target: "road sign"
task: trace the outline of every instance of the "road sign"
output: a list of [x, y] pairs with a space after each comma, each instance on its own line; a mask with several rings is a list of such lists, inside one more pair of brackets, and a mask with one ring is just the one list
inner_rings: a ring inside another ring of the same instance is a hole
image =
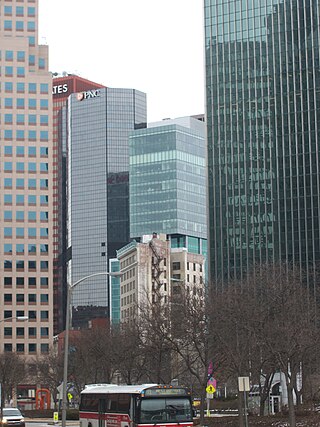
[[53, 420], [54, 422], [58, 422], [59, 418], [58, 420], [58, 412], [54, 412], [53, 415]]
[[250, 388], [249, 377], [238, 377], [238, 385], [239, 391], [243, 392], [246, 391], [250, 391]]
[[206, 392], [210, 394], [214, 393], [216, 391], [215, 387], [211, 384], [209, 384], [206, 388]]
[[207, 393], [206, 396], [207, 399], [213, 399], [213, 393]]

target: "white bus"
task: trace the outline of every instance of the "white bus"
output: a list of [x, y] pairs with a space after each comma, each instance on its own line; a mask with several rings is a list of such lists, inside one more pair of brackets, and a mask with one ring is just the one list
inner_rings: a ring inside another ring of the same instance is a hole
[[80, 427], [144, 427], [161, 425], [161, 427], [191, 427], [193, 424], [193, 414], [191, 394], [187, 388], [176, 386], [168, 386], [151, 384], [137, 385], [124, 385], [98, 384], [96, 385], [89, 385], [81, 392], [79, 413], [80, 423]]

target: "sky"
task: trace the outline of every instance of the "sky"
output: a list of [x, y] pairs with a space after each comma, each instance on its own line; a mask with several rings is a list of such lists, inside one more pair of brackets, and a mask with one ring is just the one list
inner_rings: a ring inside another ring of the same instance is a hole
[[43, 0], [39, 0], [39, 43], [49, 45], [49, 71], [61, 73], [65, 71], [113, 88], [133, 88], [147, 93], [148, 122], [203, 113], [205, 108], [204, 99], [203, 14], [203, 0]]

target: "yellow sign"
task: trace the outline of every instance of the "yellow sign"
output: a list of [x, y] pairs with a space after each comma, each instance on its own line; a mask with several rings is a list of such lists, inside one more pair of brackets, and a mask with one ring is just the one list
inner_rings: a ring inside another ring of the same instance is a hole
[[58, 421], [58, 412], [54, 412], [53, 415], [53, 419], [54, 421]]
[[206, 392], [209, 393], [215, 393], [216, 390], [215, 387], [211, 384], [206, 387]]

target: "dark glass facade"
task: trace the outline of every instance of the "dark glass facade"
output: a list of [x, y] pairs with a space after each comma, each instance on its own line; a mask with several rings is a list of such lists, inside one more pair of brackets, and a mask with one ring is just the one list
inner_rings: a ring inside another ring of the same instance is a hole
[[240, 276], [255, 263], [282, 260], [295, 263], [308, 270], [308, 282], [312, 284], [312, 275], [320, 258], [319, 211], [320, 206], [319, 167], [320, 86], [319, 41], [319, 2], [310, 0], [204, 0], [208, 142], [209, 224], [210, 246], [209, 244], [211, 278], [225, 280], [234, 276]]
[[[130, 132], [146, 123], [146, 97], [144, 93], [131, 89], [116, 89], [106, 88], [93, 91], [70, 95], [68, 103], [68, 245], [72, 250], [72, 257], [69, 263], [69, 282], [73, 283], [83, 277], [94, 273], [108, 271], [108, 259], [114, 257], [117, 250], [129, 242], [129, 218], [128, 173], [129, 169], [128, 136]], [[73, 306], [83, 306], [108, 307], [108, 276], [97, 276], [82, 283], [73, 291]]]

